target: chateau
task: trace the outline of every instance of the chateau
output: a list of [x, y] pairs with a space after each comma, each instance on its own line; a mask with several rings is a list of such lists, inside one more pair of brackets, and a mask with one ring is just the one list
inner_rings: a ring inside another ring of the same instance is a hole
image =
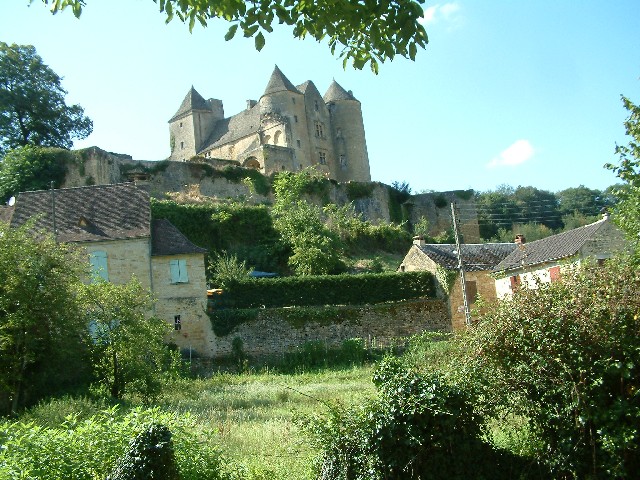
[[314, 165], [328, 177], [339, 182], [357, 181], [366, 182], [371, 181], [364, 126], [360, 102], [334, 80], [322, 97], [312, 80], [295, 87], [276, 66], [260, 99], [247, 101], [247, 109], [230, 117], [225, 117], [222, 100], [212, 98], [205, 100], [192, 86], [175, 114], [169, 121], [171, 153], [169, 160], [186, 161], [195, 156], [211, 159], [233, 160], [248, 168], [253, 168], [266, 175], [280, 171], [295, 171]]

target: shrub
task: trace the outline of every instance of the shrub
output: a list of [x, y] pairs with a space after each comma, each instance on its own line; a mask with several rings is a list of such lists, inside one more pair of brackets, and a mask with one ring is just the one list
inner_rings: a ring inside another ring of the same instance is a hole
[[512, 468], [522, 471], [522, 461], [517, 458], [496, 450], [481, 440], [481, 419], [475, 415], [467, 394], [459, 388], [446, 384], [435, 375], [423, 375], [405, 368], [396, 359], [385, 359], [373, 377], [379, 394], [378, 398], [358, 408], [344, 409], [337, 406], [330, 406], [328, 415], [316, 417], [307, 423], [307, 428], [323, 451], [318, 478], [323, 480], [430, 479], [472, 478], [477, 479], [512, 478]]
[[555, 478], [632, 478], [640, 468], [640, 279], [637, 262], [629, 257], [607, 262], [605, 267], [590, 265], [566, 275], [561, 282], [540, 285], [535, 289], [522, 289], [515, 292], [512, 299], [501, 302], [485, 315], [467, 339], [471, 353], [472, 376], [483, 382], [484, 408], [496, 405], [510, 413], [526, 417], [541, 446], [537, 454], [553, 469]]

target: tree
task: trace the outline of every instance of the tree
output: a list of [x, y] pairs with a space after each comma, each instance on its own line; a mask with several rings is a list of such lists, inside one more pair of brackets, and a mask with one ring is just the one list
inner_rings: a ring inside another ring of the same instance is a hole
[[0, 366], [0, 409], [3, 413], [14, 412], [26, 404], [36, 402], [40, 397], [75, 383], [84, 369], [84, 355], [86, 343], [86, 328], [76, 294], [84, 262], [67, 246], [56, 243], [50, 235], [32, 230], [32, 225], [28, 223], [18, 228], [10, 228], [5, 224], [0, 223]]
[[467, 364], [473, 366], [465, 375], [484, 387], [479, 398], [492, 412], [497, 404], [505, 412], [519, 415], [528, 420], [537, 453], [554, 471], [554, 478], [633, 478], [640, 467], [640, 338], [640, 279], [637, 260], [623, 257], [609, 260], [604, 266], [594, 264], [566, 273], [561, 281], [517, 290], [511, 299], [502, 300], [487, 312], [463, 340], [468, 349]]
[[559, 202], [559, 207], [561, 215], [570, 215], [576, 213], [586, 216], [598, 216], [603, 207], [609, 206], [608, 201], [609, 200], [603, 192], [597, 189], [590, 189], [582, 185], [574, 188], [570, 188], [557, 192], [556, 196]]
[[113, 398], [121, 399], [127, 390], [142, 394], [146, 398], [153, 397], [161, 389], [161, 376], [168, 352], [163, 342], [163, 335], [168, 331], [168, 324], [161, 319], [146, 316], [152, 305], [151, 296], [134, 277], [126, 284], [116, 284], [100, 281], [83, 286], [80, 296], [92, 340], [91, 345], [94, 373], [101, 384], [106, 387]]
[[50, 147], [23, 146], [10, 151], [5, 155], [0, 165], [0, 201], [5, 201], [13, 195], [25, 191], [48, 189], [53, 181], [54, 187], [58, 188], [64, 180], [67, 168], [67, 163], [74, 160], [74, 154], [68, 150]]
[[620, 158], [619, 165], [606, 164], [605, 167], [613, 171], [624, 183], [621, 187], [613, 189], [618, 202], [614, 209], [614, 219], [629, 236], [636, 241], [640, 238], [640, 106], [634, 104], [627, 98], [623, 96], [622, 100], [625, 107], [630, 113], [624, 124], [626, 133], [631, 138], [627, 146], [616, 146], [615, 152]]
[[[373, 73], [378, 73], [378, 63], [393, 59], [397, 55], [414, 60], [419, 46], [424, 49], [429, 40], [420, 20], [423, 15], [423, 0], [372, 1], [334, 0], [320, 2], [299, 0], [266, 0], [259, 2], [251, 2], [236, 0], [203, 1], [199, 0], [154, 0], [166, 14], [168, 23], [176, 16], [188, 24], [191, 32], [197, 20], [204, 27], [210, 19], [222, 19], [232, 24], [224, 38], [229, 41], [239, 31], [246, 37], [254, 37], [256, 50], [261, 50], [265, 43], [264, 32], [272, 32], [273, 21], [293, 27], [293, 35], [297, 38], [304, 38], [308, 35], [318, 41], [327, 40], [332, 54], [338, 51], [345, 67], [350, 59], [354, 67], [360, 69], [369, 62]], [[41, 0], [55, 13], [70, 7], [76, 17], [80, 16], [86, 0]]]
[[274, 217], [274, 226], [279, 233], [283, 242], [291, 247], [292, 253], [287, 262], [298, 275], [314, 275], [335, 273], [344, 270], [345, 266], [341, 259], [343, 245], [338, 235], [330, 230], [324, 223], [322, 209], [305, 201], [303, 195], [309, 186], [321, 184], [322, 178], [319, 173], [312, 169], [307, 169], [298, 173], [282, 172], [275, 178], [273, 185], [276, 201], [272, 210]]
[[92, 131], [92, 121], [84, 115], [84, 110], [78, 105], [66, 106], [65, 99], [66, 92], [61, 85], [61, 78], [49, 67], [45, 64], [32, 45], [9, 45], [0, 41], [0, 153], [9, 149], [27, 145], [35, 145], [68, 148], [72, 147], [74, 138], [81, 139], [86, 138]]

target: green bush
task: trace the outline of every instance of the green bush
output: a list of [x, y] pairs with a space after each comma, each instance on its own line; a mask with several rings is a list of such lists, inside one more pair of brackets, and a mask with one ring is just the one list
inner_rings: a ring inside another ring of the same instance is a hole
[[501, 302], [487, 313], [465, 341], [468, 345], [470, 370], [466, 374], [476, 380], [481, 389], [482, 406], [490, 411], [496, 406], [504, 413], [526, 417], [534, 437], [540, 446], [536, 454], [553, 469], [554, 478], [592, 478], [607, 479], [634, 478], [640, 470], [640, 332], [640, 280], [637, 261], [627, 257], [608, 262], [604, 267], [591, 265], [565, 275], [561, 282], [538, 285], [536, 289], [519, 289], [512, 298]]
[[481, 418], [476, 415], [469, 397], [463, 390], [446, 384], [435, 375], [423, 375], [405, 368], [396, 359], [385, 359], [373, 377], [378, 391], [378, 398], [359, 407], [346, 409], [331, 405], [328, 415], [318, 416], [307, 423], [307, 427], [323, 453], [320, 463], [318, 478], [324, 480], [460, 479], [483, 479], [520, 478], [525, 471], [522, 459], [495, 449], [482, 440]]
[[106, 480], [146, 480], [156, 478], [160, 478], [164, 480], [180, 480], [175, 458], [171, 433], [166, 426], [159, 424], [151, 424], [148, 428], [137, 435], [129, 444], [127, 451], [118, 461], [112, 474], [108, 476]]
[[435, 296], [435, 288], [433, 276], [430, 272], [407, 272], [353, 275], [328, 275], [263, 279], [229, 280], [217, 303], [219, 308], [271, 308], [297, 306], [358, 305], [380, 303]]
[[104, 478], [113, 470], [117, 460], [125, 454], [129, 441], [152, 424], [159, 423], [167, 426], [173, 433], [176, 460], [181, 480], [218, 479], [224, 478], [221, 473], [223, 465], [219, 452], [201, 439], [214, 434], [202, 429], [196, 419], [185, 413], [177, 414], [164, 413], [157, 409], [134, 409], [125, 415], [121, 414], [116, 406], [80, 422], [72, 415], [59, 427], [41, 427], [32, 423], [0, 421], [0, 478], [35, 478], [42, 480], [79, 479], [77, 480]]

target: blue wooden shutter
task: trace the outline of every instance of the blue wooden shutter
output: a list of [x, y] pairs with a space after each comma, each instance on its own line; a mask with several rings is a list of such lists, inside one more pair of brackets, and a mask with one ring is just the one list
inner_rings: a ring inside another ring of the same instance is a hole
[[95, 277], [108, 281], [109, 279], [108, 275], [107, 254], [105, 251], [95, 251], [90, 253], [90, 257], [89, 259], [91, 267], [92, 273]]

